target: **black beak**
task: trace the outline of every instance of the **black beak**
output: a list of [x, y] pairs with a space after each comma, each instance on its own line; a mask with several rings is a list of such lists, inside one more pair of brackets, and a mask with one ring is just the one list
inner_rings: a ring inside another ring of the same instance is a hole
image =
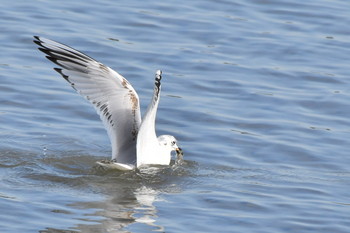
[[176, 147], [176, 152], [177, 156], [183, 156], [183, 152], [181, 148], [179, 146], [177, 149]]

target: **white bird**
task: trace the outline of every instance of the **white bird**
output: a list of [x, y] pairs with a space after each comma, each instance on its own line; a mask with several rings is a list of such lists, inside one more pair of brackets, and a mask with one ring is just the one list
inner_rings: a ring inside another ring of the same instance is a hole
[[107, 161], [96, 162], [102, 166], [113, 167], [122, 170], [130, 170], [146, 165], [169, 165], [171, 160], [171, 152], [176, 151], [177, 156], [183, 156], [182, 149], [177, 145], [177, 141], [174, 136], [168, 135], [156, 136], [155, 127], [156, 114], [160, 97], [162, 72], [160, 70], [156, 71], [153, 97], [142, 120], [140, 110], [139, 98], [136, 92], [129, 82], [121, 75], [107, 66], [80, 52], [68, 46], [42, 37], [34, 36], [34, 42], [40, 46], [39, 50], [46, 54], [46, 58], [62, 68], [53, 68], [65, 78], [75, 90], [92, 104], [99, 115], [108, 133], [112, 147], [112, 160]]

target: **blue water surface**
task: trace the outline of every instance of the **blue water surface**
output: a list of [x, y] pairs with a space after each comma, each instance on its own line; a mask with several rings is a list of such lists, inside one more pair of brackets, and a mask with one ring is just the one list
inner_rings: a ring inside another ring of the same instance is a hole
[[[331, 232], [338, 233], [350, 231], [350, 168], [349, 146], [350, 142], [350, 13], [350, 2], [337, 0], [301, 1], [284, 0], [280, 1], [207, 0], [197, 1], [109, 1], [105, 0], [67, 1], [14, 1], [0, 0], [0, 45], [0, 232], [95, 232], [267, 232]], [[153, 91], [154, 74], [157, 69], [163, 69], [162, 93], [157, 118], [157, 133], [175, 135], [185, 153], [184, 164], [129, 172], [107, 171], [96, 166], [95, 162], [110, 157], [111, 151], [109, 140], [101, 122], [91, 105], [75, 92], [65, 80], [51, 69], [55, 66], [43, 57], [32, 41], [35, 34], [72, 46], [114, 69], [127, 78], [140, 95], [142, 112], [146, 109]]]

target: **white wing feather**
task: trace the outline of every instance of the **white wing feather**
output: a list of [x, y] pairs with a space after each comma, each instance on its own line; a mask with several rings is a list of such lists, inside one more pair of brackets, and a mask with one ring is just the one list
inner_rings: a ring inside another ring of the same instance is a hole
[[152, 99], [142, 120], [137, 139], [137, 167], [144, 165], [156, 164], [163, 165], [168, 165], [170, 162], [170, 155], [166, 156], [171, 152], [166, 150], [166, 148], [160, 146], [159, 141], [156, 135], [155, 128], [155, 124], [157, 109], [159, 104], [161, 87], [161, 75], [162, 73], [159, 69], [156, 73], [154, 90]]
[[71, 85], [78, 93], [86, 98], [94, 107], [102, 120], [107, 131], [112, 145], [112, 159], [115, 159], [118, 163], [129, 164], [134, 164], [136, 161], [136, 143], [138, 131], [141, 123], [140, 107], [138, 95], [128, 81], [122, 76], [110, 68], [100, 63], [88, 56], [70, 47], [48, 39], [36, 37], [34, 42], [40, 46], [39, 50], [47, 54], [46, 58], [63, 68], [55, 68]]

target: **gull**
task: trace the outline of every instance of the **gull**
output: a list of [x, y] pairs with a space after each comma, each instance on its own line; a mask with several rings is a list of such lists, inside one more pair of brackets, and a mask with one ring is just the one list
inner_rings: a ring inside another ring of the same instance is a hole
[[46, 38], [34, 36], [34, 42], [39, 46], [39, 50], [46, 54], [46, 58], [60, 67], [55, 69], [79, 94], [87, 99], [93, 106], [99, 115], [107, 131], [111, 143], [112, 151], [112, 159], [96, 162], [102, 166], [116, 168], [120, 170], [132, 170], [143, 166], [160, 165], [169, 165], [171, 160], [171, 152], [175, 151], [178, 157], [182, 157], [183, 153], [174, 136], [166, 135], [156, 136], [155, 127], [155, 119], [160, 98], [162, 71], [157, 69], [155, 76], [155, 83], [152, 99], [141, 121], [140, 105], [138, 94], [127, 80], [121, 75], [109, 67], [82, 53], [68, 46]]

